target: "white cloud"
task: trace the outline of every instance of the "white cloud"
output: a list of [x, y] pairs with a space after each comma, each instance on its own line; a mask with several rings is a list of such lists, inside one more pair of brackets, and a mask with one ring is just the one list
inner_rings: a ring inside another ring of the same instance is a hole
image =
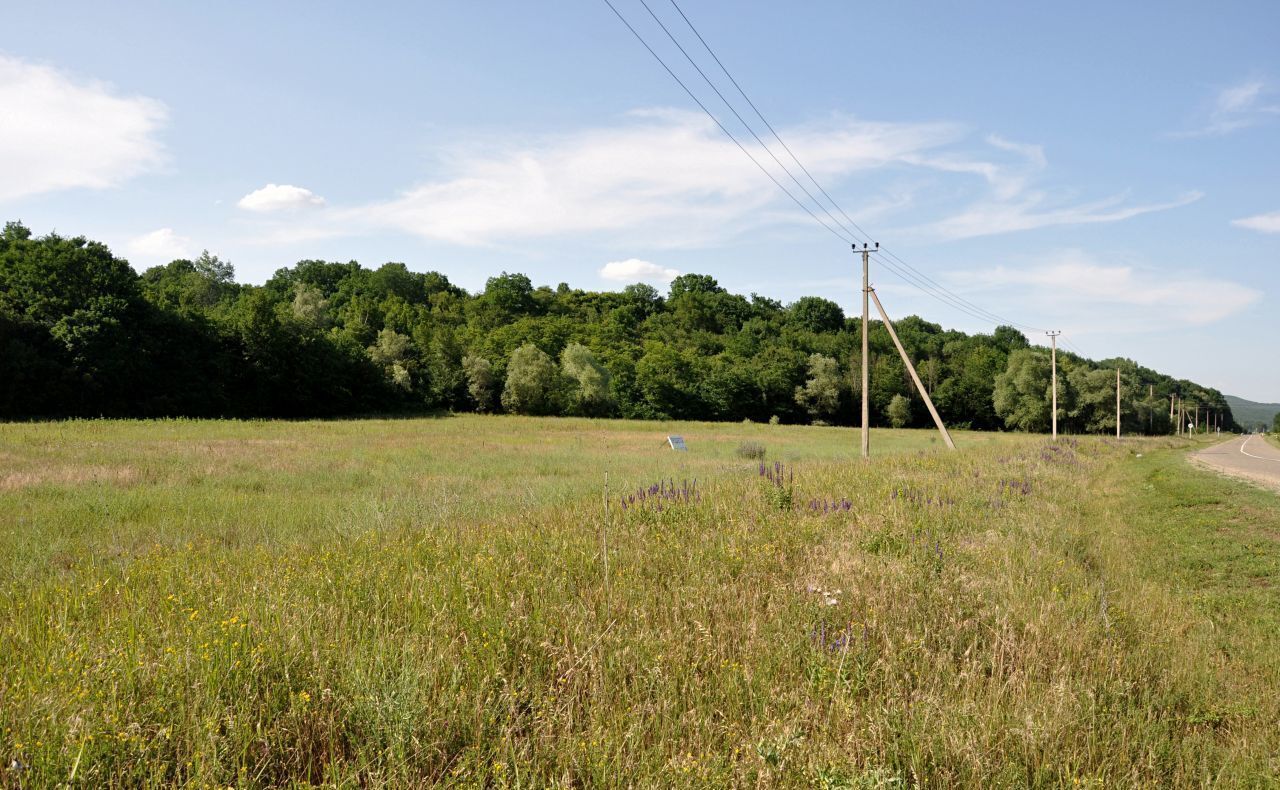
[[606, 280], [626, 283], [645, 282], [664, 284], [669, 283], [681, 274], [677, 269], [660, 266], [651, 262], [633, 258], [625, 260], [606, 263], [599, 271], [600, 277]]
[[[564, 235], [607, 234], [618, 244], [641, 241], [649, 246], [678, 247], [719, 242], [762, 224], [810, 222], [707, 118], [683, 111], [653, 110], [631, 113], [621, 125], [515, 143], [507, 141], [454, 149], [446, 154], [443, 177], [415, 185], [393, 199], [360, 206], [329, 209], [305, 223], [293, 222], [266, 230], [270, 241], [289, 242], [332, 235], [399, 231], [433, 240], [477, 246]], [[848, 174], [905, 162], [910, 155], [954, 140], [963, 130], [949, 124], [891, 124], [842, 120], [823, 127], [799, 127], [782, 132], [813, 174], [830, 185]], [[766, 217], [765, 210], [785, 205], [785, 212]]]
[[[338, 236], [398, 232], [459, 245], [498, 246], [568, 235], [580, 240], [593, 234], [621, 247], [670, 248], [722, 244], [748, 232], [803, 227], [812, 233], [812, 219], [794, 205], [703, 115], [671, 110], [634, 111], [619, 125], [520, 141], [503, 140], [448, 150], [440, 177], [414, 185], [394, 198], [363, 205], [331, 208], [258, 226], [260, 242], [294, 243]], [[919, 212], [953, 213], [921, 228], [931, 235], [958, 238], [1056, 225], [1114, 221], [1191, 202], [1198, 194], [1155, 205], [1128, 205], [1124, 196], [1080, 204], [1052, 199], [1030, 188], [1048, 166], [1043, 147], [990, 135], [977, 153], [959, 150], [969, 134], [962, 126], [944, 123], [881, 123], [839, 118], [824, 124], [784, 128], [779, 131], [809, 170], [841, 203], [856, 204], [851, 217], [860, 224], [909, 207]], [[910, 191], [880, 178], [875, 186], [867, 183], [871, 171], [907, 172], [918, 185]], [[798, 198], [804, 195], [765, 153], [755, 153]], [[952, 175], [981, 177], [986, 187], [954, 186], [943, 181]], [[917, 194], [929, 198], [923, 206], [913, 200]]]
[[1250, 80], [1220, 90], [1210, 108], [1203, 115], [1199, 125], [1191, 130], [1176, 132], [1170, 136], [1186, 138], [1221, 136], [1242, 129], [1257, 125], [1280, 114], [1280, 104], [1272, 103], [1274, 92], [1261, 80]]
[[323, 206], [326, 200], [307, 189], [291, 185], [279, 185], [271, 183], [242, 197], [237, 204], [241, 209], [264, 213]]
[[1109, 331], [1157, 331], [1185, 325], [1203, 326], [1236, 314], [1263, 297], [1260, 291], [1222, 278], [1129, 263], [1106, 263], [1081, 250], [1068, 250], [1027, 265], [997, 267], [955, 275], [951, 278], [956, 287], [975, 294], [986, 293], [988, 303], [1017, 303], [1025, 313], [1043, 316], [1039, 323], [1075, 327], [1073, 334], [1090, 334]]
[[1202, 198], [1204, 194], [1192, 191], [1170, 202], [1124, 206], [1125, 195], [1118, 195], [1089, 203], [1069, 205], [1053, 205], [1043, 192], [1032, 192], [1004, 202], [984, 201], [972, 206], [962, 212], [924, 228], [928, 232], [946, 239], [958, 239], [1028, 230], [1052, 226], [1105, 223], [1120, 221], [1144, 214], [1185, 206]]
[[1280, 233], [1280, 211], [1270, 212], [1249, 217], [1234, 220], [1230, 223], [1234, 226], [1248, 229], [1264, 233]]
[[146, 97], [118, 95], [112, 87], [98, 81], [78, 80], [51, 66], [35, 64], [0, 54], [0, 105], [3, 109], [3, 120], [0, 124], [0, 200], [10, 200], [53, 191], [76, 188], [106, 189], [162, 165], [165, 157], [156, 135], [167, 119], [167, 110], [161, 102]]
[[166, 263], [175, 259], [192, 257], [192, 239], [178, 235], [172, 228], [162, 228], [133, 238], [126, 243], [126, 250], [131, 257], [142, 259], [148, 263]]

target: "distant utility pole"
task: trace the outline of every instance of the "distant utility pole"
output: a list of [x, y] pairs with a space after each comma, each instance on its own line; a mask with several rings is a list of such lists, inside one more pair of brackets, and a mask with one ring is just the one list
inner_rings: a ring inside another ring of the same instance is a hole
[[1117, 367], [1116, 374], [1116, 437], [1120, 439], [1121, 431], [1121, 372], [1119, 367]]
[[1061, 333], [1061, 331], [1050, 331], [1045, 333], [1051, 338], [1051, 364], [1052, 372], [1051, 376], [1052, 404], [1051, 411], [1052, 437], [1056, 442], [1057, 434], [1057, 387], [1056, 364], [1056, 339]]
[[[869, 329], [869, 266], [870, 252], [864, 242], [861, 252], [862, 262], [862, 312], [861, 335], [861, 457], [865, 460], [869, 459]], [[878, 250], [878, 241], [875, 246]], [[852, 247], [857, 250], [856, 244]]]

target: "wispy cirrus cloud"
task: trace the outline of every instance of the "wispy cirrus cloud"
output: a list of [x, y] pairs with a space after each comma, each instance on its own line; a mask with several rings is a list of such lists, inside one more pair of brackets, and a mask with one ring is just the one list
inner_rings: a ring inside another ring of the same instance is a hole
[[1238, 84], [1221, 89], [1196, 126], [1192, 129], [1174, 132], [1170, 136], [1178, 138], [1192, 138], [1222, 136], [1243, 129], [1257, 125], [1280, 116], [1280, 105], [1273, 90], [1262, 80], [1248, 80]]
[[1077, 335], [1112, 331], [1149, 332], [1189, 325], [1204, 326], [1237, 314], [1259, 300], [1263, 293], [1219, 276], [1208, 276], [1192, 270], [1171, 270], [1130, 261], [1111, 262], [1081, 250], [1069, 249], [1015, 266], [1006, 265], [949, 275], [949, 282], [966, 294], [984, 295], [995, 301], [1017, 300], [1024, 308]]
[[[618, 246], [654, 248], [694, 247], [725, 243], [765, 228], [792, 228], [812, 222], [704, 116], [672, 109], [632, 112], [616, 125], [517, 141], [505, 139], [456, 147], [446, 152], [438, 176], [412, 186], [394, 197], [361, 205], [329, 207], [257, 226], [261, 241], [283, 243], [337, 236], [392, 231], [463, 246], [497, 246], [557, 237], [600, 237]], [[965, 126], [946, 123], [888, 123], [841, 118], [782, 129], [781, 134], [814, 176], [851, 209], [858, 223], [899, 215], [906, 209], [942, 216], [917, 227], [928, 235], [956, 238], [1024, 230], [1051, 225], [1115, 221], [1192, 202], [1198, 193], [1163, 203], [1132, 205], [1124, 195], [1084, 203], [1053, 200], [1033, 188], [1049, 165], [1043, 147], [991, 135], [975, 147]], [[897, 174], [924, 181], [923, 193], [958, 196], [960, 205], [917, 205], [914, 192], [877, 178], [883, 190], [866, 183], [878, 170], [890, 180]], [[762, 151], [754, 153], [797, 198], [806, 196]], [[983, 185], [948, 183], [940, 190], [936, 183], [955, 177], [979, 177]], [[831, 225], [837, 224], [821, 209], [812, 209]]]
[[4, 110], [0, 127], [0, 200], [11, 200], [60, 190], [80, 188], [99, 189], [114, 187], [134, 177], [162, 166], [167, 158], [158, 136], [168, 117], [166, 106], [153, 98], [122, 95], [107, 83], [79, 78], [57, 68], [0, 54], [0, 107]]
[[1117, 222], [1141, 215], [1185, 206], [1202, 198], [1204, 194], [1195, 190], [1168, 202], [1131, 205], [1127, 203], [1127, 195], [1122, 194], [1086, 203], [1054, 204], [1046, 193], [1037, 191], [1018, 195], [1013, 199], [1002, 201], [983, 201], [971, 206], [964, 211], [925, 227], [928, 232], [950, 240], [1030, 230], [1043, 227]]
[[1234, 226], [1269, 234], [1280, 233], [1280, 210], [1234, 220], [1230, 223]]
[[[394, 228], [416, 235], [466, 245], [480, 245], [568, 234], [606, 233], [668, 247], [693, 246], [733, 237], [760, 221], [762, 211], [787, 200], [708, 119], [689, 113], [663, 110], [633, 113], [622, 125], [548, 137], [517, 146], [503, 145], [454, 151], [445, 165], [450, 176], [413, 187], [394, 199], [351, 209], [346, 216], [366, 224]], [[854, 173], [905, 161], [913, 153], [942, 145], [960, 132], [947, 124], [890, 124], [848, 121], [821, 128], [790, 129], [788, 141], [815, 175], [836, 180]]]

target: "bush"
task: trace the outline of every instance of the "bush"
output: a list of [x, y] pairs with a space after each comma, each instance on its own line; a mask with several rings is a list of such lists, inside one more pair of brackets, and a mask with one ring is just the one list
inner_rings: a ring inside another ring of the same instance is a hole
[[742, 458], [760, 460], [764, 459], [766, 452], [765, 446], [757, 442], [749, 441], [745, 441], [740, 444], [735, 451], [737, 456]]

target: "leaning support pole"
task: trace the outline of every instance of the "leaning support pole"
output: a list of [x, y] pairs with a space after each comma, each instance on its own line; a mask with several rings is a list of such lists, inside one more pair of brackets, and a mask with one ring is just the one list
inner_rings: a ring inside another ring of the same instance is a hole
[[874, 289], [869, 289], [869, 295], [874, 302], [881, 317], [905, 365], [911, 376], [948, 448], [955, 450], [955, 446], [928, 393], [921, 381], [913, 365], [899, 339], [893, 326]]

